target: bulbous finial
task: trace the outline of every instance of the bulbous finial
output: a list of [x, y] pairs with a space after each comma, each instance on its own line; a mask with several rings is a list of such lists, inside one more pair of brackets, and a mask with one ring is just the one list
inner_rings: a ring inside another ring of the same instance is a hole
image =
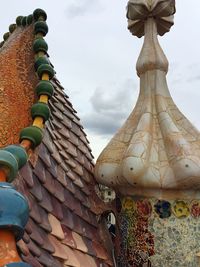
[[173, 15], [176, 11], [175, 6], [175, 0], [129, 0], [127, 8], [128, 28], [131, 32], [134, 36], [135, 35], [140, 38], [140, 37], [144, 36], [145, 30], [145, 22], [148, 18], [152, 17], [155, 19], [157, 27], [157, 33], [162, 36], [163, 35], [170, 30], [171, 26], [174, 24], [173, 21]]
[[129, 28], [131, 32], [139, 37], [145, 34], [144, 43], [140, 55], [137, 62], [137, 72], [140, 79], [140, 93], [135, 108], [122, 127], [118, 131], [100, 155], [95, 166], [95, 175], [98, 182], [114, 188], [118, 192], [122, 194], [129, 194], [159, 197], [167, 192], [176, 190], [176, 196], [181, 194], [186, 191], [194, 190], [200, 187], [200, 134], [177, 108], [169, 92], [166, 80], [166, 75], [168, 68], [168, 62], [158, 42], [157, 35], [166, 33], [173, 23], [171, 16], [175, 11], [175, 3], [171, 0], [130, 0], [128, 6]]

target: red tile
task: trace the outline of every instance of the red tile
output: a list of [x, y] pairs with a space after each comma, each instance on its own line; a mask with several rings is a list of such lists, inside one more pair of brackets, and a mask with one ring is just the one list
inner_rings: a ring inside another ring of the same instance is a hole
[[39, 205], [44, 208], [47, 212], [52, 212], [53, 210], [52, 202], [51, 201], [51, 197], [48, 191], [43, 187], [42, 188], [42, 197], [43, 195], [42, 201], [39, 202]]
[[44, 165], [40, 159], [38, 159], [36, 166], [34, 169], [34, 173], [42, 183], [45, 183], [46, 181], [45, 170]]
[[36, 245], [31, 239], [30, 241], [27, 245], [27, 246], [29, 250], [32, 254], [33, 255], [37, 257], [39, 257], [41, 255], [41, 251], [38, 245]]
[[35, 197], [37, 201], [42, 201], [43, 197], [42, 191], [42, 187], [41, 184], [36, 175], [33, 174], [34, 185], [30, 190], [30, 191], [34, 197]]
[[24, 167], [20, 169], [19, 175], [23, 177], [23, 178], [30, 188], [32, 188], [34, 186], [33, 175], [32, 170], [29, 164], [27, 163]]
[[63, 238], [62, 243], [67, 245], [73, 248], [77, 248], [76, 245], [76, 244], [72, 235], [72, 230], [65, 226], [66, 225], [61, 225], [64, 233], [65, 235], [64, 240]]
[[60, 201], [59, 201], [54, 197], [52, 197], [51, 200], [53, 208], [52, 213], [55, 217], [57, 217], [60, 221], [62, 220], [64, 215], [63, 214], [62, 207]]

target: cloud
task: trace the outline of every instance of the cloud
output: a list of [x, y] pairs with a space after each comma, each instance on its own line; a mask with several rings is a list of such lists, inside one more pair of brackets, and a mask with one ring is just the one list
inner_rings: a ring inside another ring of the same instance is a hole
[[93, 13], [94, 12], [95, 14], [101, 12], [103, 8], [100, 2], [100, 0], [71, 0], [74, 1], [70, 3], [66, 10], [67, 17], [70, 18], [74, 18], [86, 15], [89, 13]]
[[93, 95], [90, 100], [92, 107], [92, 112], [87, 114], [82, 117], [85, 126], [91, 133], [107, 136], [113, 135], [117, 130], [117, 129], [121, 127], [123, 123], [131, 112], [137, 97], [137, 92], [135, 84], [133, 80], [128, 79], [121, 84], [122, 85], [117, 86], [113, 84], [108, 86], [105, 88], [98, 87], [95, 91]]

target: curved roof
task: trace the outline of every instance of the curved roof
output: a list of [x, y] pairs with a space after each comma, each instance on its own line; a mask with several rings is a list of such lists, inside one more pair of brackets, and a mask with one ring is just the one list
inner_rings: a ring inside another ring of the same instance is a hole
[[[51, 113], [49, 121], [45, 125], [44, 137], [41, 145], [32, 153], [28, 162], [20, 171], [15, 183], [18, 190], [26, 196], [30, 209], [30, 218], [26, 227], [23, 239], [18, 242], [18, 246], [22, 259], [34, 267], [49, 266], [47, 267], [70, 266], [79, 267], [112, 266], [112, 248], [109, 234], [103, 221], [99, 222], [99, 217], [106, 207], [97, 195], [95, 189], [97, 185], [93, 176], [93, 159], [86, 135], [79, 119], [69, 99], [59, 81], [55, 77], [51, 80], [54, 87], [54, 94], [49, 103]], [[25, 27], [21, 26], [17, 27], [0, 49], [0, 108], [1, 112], [0, 125], [0, 141], [1, 147], [18, 142], [20, 130], [31, 123], [30, 109], [35, 100], [34, 89], [38, 81], [34, 68], [34, 55], [32, 47], [34, 37], [32, 24]]]

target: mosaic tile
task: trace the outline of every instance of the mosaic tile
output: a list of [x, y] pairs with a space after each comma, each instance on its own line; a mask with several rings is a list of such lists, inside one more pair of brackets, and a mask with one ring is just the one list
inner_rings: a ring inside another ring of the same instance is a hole
[[[175, 200], [168, 201], [162, 200], [158, 200], [154, 198], [148, 200], [146, 199], [140, 199], [133, 197], [121, 198], [122, 208], [117, 217], [119, 225], [120, 244], [117, 251], [118, 255], [117, 259], [119, 266], [127, 267], [132, 266], [138, 267], [143, 266], [164, 267], [175, 266], [189, 267], [187, 266], [198, 267], [198, 259], [197, 254], [199, 253], [200, 241], [200, 220], [198, 220], [199, 212], [199, 200]], [[176, 207], [177, 211], [175, 212], [171, 212], [171, 207]]]

